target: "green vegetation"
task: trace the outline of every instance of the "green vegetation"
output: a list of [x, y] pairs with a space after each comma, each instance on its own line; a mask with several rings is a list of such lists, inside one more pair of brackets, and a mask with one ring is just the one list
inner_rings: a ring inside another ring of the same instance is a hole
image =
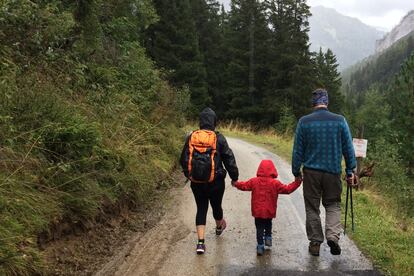
[[[414, 187], [413, 183], [414, 173], [414, 147], [413, 143], [414, 129], [412, 122], [414, 117], [414, 96], [413, 92], [414, 82], [414, 50], [413, 35], [411, 34], [378, 56], [370, 58], [368, 62], [351, 74], [350, 82], [344, 84], [344, 90], [348, 93], [347, 99], [350, 116], [348, 116], [355, 136], [362, 134], [369, 140], [368, 158], [364, 162], [369, 163], [375, 163], [375, 173], [378, 178], [375, 184], [379, 190], [391, 198], [399, 212], [400, 217], [410, 219], [414, 218]], [[356, 86], [366, 90], [353, 90]], [[369, 186], [373, 184], [365, 183]]]
[[[364, 191], [354, 191], [354, 200], [355, 220], [356, 228], [354, 234], [349, 229], [347, 232], [365, 254], [373, 260], [375, 266], [385, 273], [391, 275], [412, 275], [414, 272], [414, 252], [412, 249], [414, 246], [414, 219], [402, 219], [401, 210], [395, 208], [395, 202], [384, 193], [379, 192], [381, 187], [376, 183], [381, 183], [382, 176], [374, 175], [370, 180], [370, 183]], [[291, 159], [292, 139], [288, 136], [282, 136], [271, 130], [255, 133], [249, 128], [233, 124], [221, 126], [220, 130], [227, 135], [241, 138], [264, 147], [278, 154], [287, 160]], [[342, 208], [344, 210], [346, 193], [342, 192]], [[343, 223], [344, 221], [344, 212], [343, 213]], [[350, 229], [350, 223], [347, 228]]]
[[[335, 55], [332, 51], [314, 53], [309, 50], [308, 29], [309, 7], [304, 0], [231, 0], [231, 11], [225, 11], [216, 0], [107, 0], [51, 1], [29, 0], [3, 0], [0, 6], [0, 275], [24, 275], [42, 273], [46, 269], [39, 248], [49, 241], [76, 228], [87, 229], [90, 224], [121, 204], [134, 208], [149, 200], [154, 190], [168, 184], [165, 180], [173, 168], [182, 143], [181, 128], [187, 115], [193, 116], [208, 104], [215, 109], [221, 119], [253, 123], [256, 130], [270, 127], [284, 135], [275, 137], [274, 131], [257, 136], [236, 126], [225, 127], [224, 131], [266, 146], [288, 158], [291, 150], [291, 137], [298, 118], [310, 110], [310, 92], [320, 86], [330, 89], [332, 111], [343, 112], [345, 105], [339, 92], [340, 82]], [[366, 135], [370, 140], [369, 159], [376, 162], [376, 180], [367, 188], [378, 188], [398, 210], [401, 221], [411, 221], [413, 213], [413, 123], [413, 56], [405, 62], [412, 52], [412, 39], [403, 41], [352, 75], [345, 85], [351, 124], [356, 130], [364, 127]], [[69, 225], [69, 229], [59, 230], [61, 225]]]
[[400, 70], [402, 65], [410, 56], [413, 52], [414, 48], [414, 33], [412, 33], [402, 38], [389, 48], [384, 51], [371, 56], [344, 71], [342, 74], [343, 79], [342, 86], [342, 92], [348, 96], [348, 100], [357, 107], [361, 106], [364, 103], [363, 98], [365, 94], [372, 85], [378, 85], [384, 88], [392, 81], [394, 77]]
[[414, 83], [414, 51], [413, 34], [410, 34], [385, 51], [370, 58], [346, 72], [344, 76], [343, 91], [346, 95], [351, 125], [355, 134], [363, 134], [365, 138], [369, 140], [367, 159], [363, 160], [365, 164], [375, 163], [373, 181], [362, 180], [366, 190], [357, 193], [356, 215], [357, 231], [351, 235], [363, 251], [369, 253], [376, 265], [389, 274], [394, 275], [412, 275], [414, 271], [414, 257], [412, 249], [414, 245], [414, 181], [413, 140], [414, 130], [412, 122], [414, 117], [414, 95], [413, 91]]
[[210, 103], [207, 92], [206, 73], [199, 47], [195, 22], [192, 16], [192, 8], [189, 0], [169, 1], [155, 0], [154, 3], [157, 13], [160, 17], [159, 21], [148, 28], [145, 37], [147, 41], [146, 44], [150, 56], [157, 62], [159, 66], [172, 71], [168, 75], [170, 81], [177, 86], [181, 86], [188, 85], [191, 91], [191, 99], [196, 111], [200, 111], [204, 106]]
[[97, 219], [116, 210], [117, 206], [124, 205], [134, 208], [149, 200], [153, 191], [161, 185], [168, 185], [167, 179], [175, 163], [181, 138], [181, 132], [178, 127], [183, 120], [183, 112], [188, 105], [188, 92], [170, 87], [139, 44], [141, 32], [150, 24], [156, 22], [157, 17], [150, 1], [35, 1], [20, 0], [16, 1], [2, 1], [0, 5], [0, 78], [0, 275], [30, 275], [44, 272], [46, 268], [42, 260], [39, 246], [61, 234], [56, 232], [60, 224], [70, 225], [68, 232], [74, 227], [85, 229]]
[[[388, 275], [413, 275], [414, 271], [414, 253], [412, 249], [414, 245], [414, 219], [404, 221], [400, 220], [400, 215], [394, 204], [389, 202], [385, 195], [370, 188], [369, 190], [354, 192], [355, 228], [355, 232], [347, 231], [347, 234], [355, 241], [359, 248], [371, 258], [375, 266]], [[342, 202], [344, 207], [346, 193], [343, 193], [343, 198]], [[373, 181], [378, 181], [375, 177]]]
[[293, 140], [291, 136], [285, 135], [279, 135], [276, 131], [272, 130], [265, 130], [255, 131], [250, 127], [244, 124], [232, 122], [227, 124], [221, 125], [218, 126], [218, 131], [222, 132], [226, 136], [239, 138], [247, 141], [264, 147], [269, 150], [273, 152], [277, 152], [281, 156], [287, 160], [291, 160], [291, 157], [293, 145]]
[[[192, 113], [199, 112], [202, 106], [210, 105], [217, 113], [221, 119], [246, 121], [266, 127], [271, 125], [285, 128], [284, 122], [286, 115], [298, 117], [308, 112], [311, 91], [321, 86], [330, 88], [332, 95], [339, 95], [339, 78], [335, 56], [331, 51], [317, 55], [309, 50], [308, 32], [309, 28], [308, 20], [310, 12], [305, 0], [292, 1], [286, 0], [260, 1], [256, 0], [231, 0], [230, 9], [227, 13], [217, 0], [191, 0], [169, 1], [154, 0], [155, 6], [160, 20], [146, 31], [145, 45], [152, 58], [169, 73], [169, 79], [179, 87], [187, 84], [191, 93]], [[341, 101], [337, 99], [336, 110], [342, 110]]]
[[344, 97], [340, 91], [341, 83], [341, 79], [340, 75], [337, 70], [338, 66], [336, 58], [332, 51], [329, 48], [324, 54], [321, 49], [317, 55], [315, 59], [317, 66], [317, 77], [320, 87], [324, 87], [329, 93], [329, 107], [330, 111], [335, 112], [339, 112], [342, 110], [344, 103]]

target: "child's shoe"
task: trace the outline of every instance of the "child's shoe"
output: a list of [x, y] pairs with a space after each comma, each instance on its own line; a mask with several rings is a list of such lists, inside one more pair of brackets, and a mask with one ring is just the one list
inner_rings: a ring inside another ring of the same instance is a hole
[[265, 246], [272, 247], [272, 237], [270, 236], [265, 236]]
[[265, 249], [263, 244], [259, 245], [261, 244], [257, 245], [257, 254], [258, 256], [262, 256], [264, 253], [264, 251]]
[[200, 242], [198, 242], [196, 248], [196, 253], [199, 255], [204, 254], [206, 249], [206, 247], [204, 243]]
[[219, 236], [221, 235], [224, 230], [225, 230], [227, 225], [226, 226], [226, 221], [223, 219], [222, 219], [219, 227], [216, 227], [216, 235]]

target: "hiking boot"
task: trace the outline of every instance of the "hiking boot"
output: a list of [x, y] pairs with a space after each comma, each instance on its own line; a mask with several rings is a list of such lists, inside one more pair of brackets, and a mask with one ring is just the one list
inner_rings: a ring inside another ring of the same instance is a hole
[[219, 236], [221, 235], [224, 230], [225, 230], [227, 225], [225, 220], [223, 219], [222, 218], [220, 225], [221, 226], [216, 227], [216, 235]]
[[263, 244], [259, 245], [257, 245], [257, 254], [258, 256], [262, 256], [264, 253], [264, 251], [265, 249]]
[[265, 236], [265, 246], [272, 247], [272, 237], [270, 236]]
[[327, 243], [330, 248], [330, 251], [332, 255], [340, 255], [341, 253], [341, 249], [338, 243], [339, 242], [336, 242], [332, 240], [328, 240]]
[[200, 243], [197, 243], [196, 249], [196, 253], [199, 255], [204, 254], [206, 249], [206, 247], [204, 243], [198, 242]]
[[318, 242], [310, 242], [309, 247], [309, 253], [314, 256], [319, 256], [320, 247], [320, 243]]

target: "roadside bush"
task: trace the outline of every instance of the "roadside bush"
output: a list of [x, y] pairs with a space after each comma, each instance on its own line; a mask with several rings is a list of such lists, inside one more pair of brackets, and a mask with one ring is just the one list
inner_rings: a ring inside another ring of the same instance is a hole
[[375, 173], [373, 179], [375, 184], [378, 185], [379, 190], [385, 193], [385, 196], [392, 200], [398, 209], [398, 214], [412, 218], [414, 217], [414, 187], [411, 179], [407, 175], [404, 169], [403, 162], [398, 152], [399, 148], [394, 145], [390, 144], [383, 139], [379, 139], [372, 147], [369, 152], [369, 156], [368, 162], [375, 162]]
[[76, 117], [71, 121], [63, 123], [52, 124], [43, 131], [40, 138], [40, 142], [44, 147], [43, 152], [47, 159], [56, 162], [60, 162], [69, 160], [78, 161], [90, 158], [93, 154], [94, 149], [99, 146], [101, 138], [96, 126], [92, 124], [85, 123], [82, 119]]
[[184, 118], [183, 112], [187, 107], [188, 91], [176, 91], [168, 85], [138, 42], [140, 32], [157, 19], [150, 1], [60, 1], [3, 1], [0, 5], [0, 114], [0, 275], [24, 275], [43, 274], [46, 268], [37, 243], [38, 235], [46, 232], [46, 242], [54, 237], [53, 226], [64, 224], [73, 228], [88, 222], [93, 222], [107, 209], [118, 204], [124, 204], [132, 208], [147, 204], [156, 190], [165, 186], [178, 156], [182, 135], [178, 127]]
[[297, 125], [297, 120], [292, 111], [289, 107], [285, 106], [283, 106], [281, 111], [280, 113], [280, 117], [279, 121], [275, 126], [275, 128], [278, 133], [282, 133], [286, 135], [290, 136], [294, 134], [296, 123]]
[[[401, 152], [407, 150], [407, 139], [400, 139], [401, 133], [409, 132], [406, 126], [397, 127], [394, 116], [392, 116], [392, 101], [387, 101], [387, 92], [382, 91], [374, 85], [364, 93], [364, 104], [358, 110], [354, 117], [355, 121], [354, 126], [360, 128], [364, 127], [364, 137], [369, 140], [368, 155], [367, 162], [373, 162], [376, 164], [374, 168], [375, 172], [373, 179], [372, 185], [376, 185], [378, 191], [384, 194], [385, 198], [389, 199], [396, 207], [401, 218], [414, 217], [414, 190], [413, 179], [409, 173], [409, 166], [407, 166], [407, 157], [403, 158]], [[404, 108], [402, 114], [410, 113]], [[401, 120], [407, 124], [408, 121]], [[404, 135], [404, 137], [409, 137], [409, 135]]]

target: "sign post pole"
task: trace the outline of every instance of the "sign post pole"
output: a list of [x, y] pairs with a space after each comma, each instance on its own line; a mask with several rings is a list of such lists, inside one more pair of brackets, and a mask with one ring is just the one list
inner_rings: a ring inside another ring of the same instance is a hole
[[[362, 158], [366, 158], [367, 146], [368, 141], [364, 139], [358, 139], [354, 138], [353, 140], [353, 144], [355, 151], [355, 155], [357, 159], [357, 171], [356, 175], [359, 176], [361, 170], [361, 166]], [[347, 183], [347, 187], [346, 202], [345, 216], [344, 235], [346, 234], [347, 219], [348, 213], [348, 202], [350, 201], [352, 228], [352, 231], [356, 230], [355, 229], [354, 219], [353, 200], [353, 195], [352, 190], [354, 185], [359, 185], [361, 184], [356, 182], [351, 184]], [[362, 134], [363, 132], [363, 128], [361, 133]], [[358, 178], [354, 180], [357, 181]]]

